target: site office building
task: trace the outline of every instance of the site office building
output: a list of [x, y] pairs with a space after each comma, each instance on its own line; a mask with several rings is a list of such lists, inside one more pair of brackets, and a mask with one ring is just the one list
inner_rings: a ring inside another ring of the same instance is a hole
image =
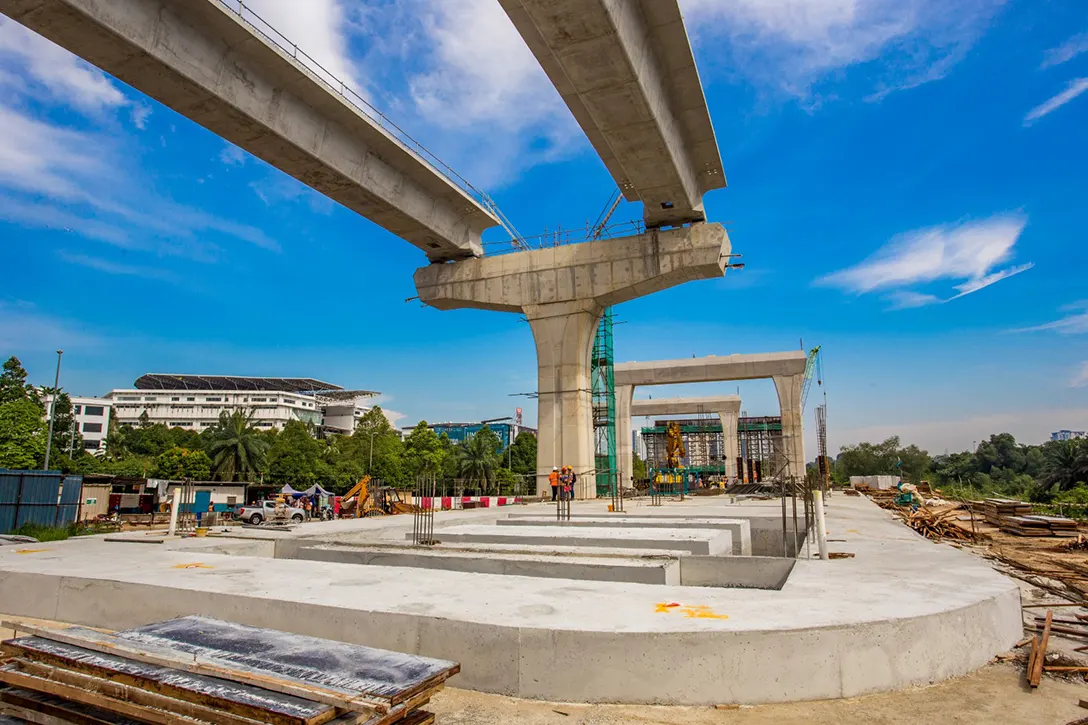
[[325, 432], [351, 434], [359, 420], [370, 408], [363, 401], [378, 394], [372, 391], [351, 391], [313, 379], [150, 374], [139, 377], [133, 389], [115, 389], [105, 396], [113, 405], [113, 415], [119, 424], [136, 426], [145, 411], [150, 422], [164, 424], [169, 427], [200, 431], [215, 426], [222, 412], [253, 411], [253, 424], [260, 429], [282, 429], [288, 421], [296, 420], [311, 424]]

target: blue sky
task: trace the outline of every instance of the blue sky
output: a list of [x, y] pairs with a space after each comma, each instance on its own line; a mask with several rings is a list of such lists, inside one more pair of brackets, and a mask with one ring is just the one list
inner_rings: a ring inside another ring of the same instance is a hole
[[[1088, 429], [1088, 252], [1083, 242], [1088, 213], [1088, 10], [1082, 1], [1007, 0], [682, 0], [730, 186], [705, 198], [709, 218], [726, 223], [747, 268], [719, 280], [692, 283], [617, 307], [616, 359], [643, 360], [823, 346], [830, 447], [897, 434], [936, 453], [965, 448], [992, 432], [1008, 431], [1031, 443], [1060, 428]], [[412, 271], [426, 261], [420, 251], [4, 18], [0, 21], [0, 252], [5, 272], [0, 295], [0, 354], [19, 354], [38, 383], [50, 382], [57, 348], [66, 349], [62, 382], [74, 394], [101, 394], [150, 371], [315, 377], [346, 386], [378, 390], [401, 421], [497, 418], [522, 405], [535, 421], [534, 401], [516, 395], [536, 388], [535, 353], [528, 325], [515, 315], [471, 311], [439, 312], [413, 301]], [[494, 198], [523, 234], [583, 225], [595, 217], [615, 185], [495, 0], [246, 0], [272, 23]], [[738, 386], [749, 415], [777, 414], [772, 385], [761, 380]], [[727, 384], [641, 390], [637, 395], [701, 395], [738, 390]], [[623, 204], [616, 219], [641, 217], [639, 206]]]

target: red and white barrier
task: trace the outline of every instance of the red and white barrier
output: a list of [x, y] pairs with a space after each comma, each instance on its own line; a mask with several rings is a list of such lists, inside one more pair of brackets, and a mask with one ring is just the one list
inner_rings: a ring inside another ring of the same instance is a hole
[[464, 504], [468, 503], [473, 504], [480, 508], [487, 508], [510, 505], [521, 503], [521, 497], [511, 496], [470, 496], [456, 497], [445, 496], [441, 497], [414, 497], [412, 502], [424, 509], [445, 510], [453, 510], [465, 508]]

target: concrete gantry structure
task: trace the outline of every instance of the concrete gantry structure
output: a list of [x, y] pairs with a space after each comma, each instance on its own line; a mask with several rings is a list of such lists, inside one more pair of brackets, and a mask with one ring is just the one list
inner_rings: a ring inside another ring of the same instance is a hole
[[[799, 477], [804, 476], [805, 464], [801, 402], [807, 356], [804, 351], [758, 354], [739, 354], [675, 360], [617, 363], [613, 369], [616, 392], [616, 422], [619, 440], [627, 439], [629, 447], [633, 390], [636, 386], [729, 381], [770, 378], [774, 381], [780, 405], [785, 456], [788, 467], [787, 475]], [[631, 450], [624, 451], [621, 441], [618, 466], [622, 481], [629, 482], [631, 475]], [[736, 436], [736, 423], [734, 419], [731, 427]]]
[[629, 482], [631, 477], [632, 441], [630, 430], [632, 418], [653, 415], [717, 414], [722, 423], [725, 452], [726, 476], [736, 477], [736, 460], [738, 448], [737, 430], [741, 401], [740, 397], [734, 395], [701, 397], [633, 400], [633, 386], [616, 386], [616, 410], [617, 428], [627, 421], [625, 428], [620, 428], [617, 437], [617, 453], [620, 481]]
[[695, 62], [677, 0], [500, 0], [501, 5], [576, 118], [628, 201], [642, 201], [648, 228], [705, 220], [702, 198], [708, 190], [726, 187], [721, 159]]
[[538, 350], [538, 428], [537, 489], [540, 494], [548, 490], [547, 478], [553, 466], [571, 465], [579, 477], [576, 498], [595, 498], [590, 356], [597, 325], [604, 308], [689, 281], [724, 276], [724, 264], [731, 248], [726, 231], [720, 224], [700, 224], [669, 230], [653, 230], [638, 236], [595, 241], [418, 268], [414, 277], [421, 301], [442, 310], [470, 308], [523, 313], [528, 318]]
[[216, 0], [0, 0], [0, 12], [38, 33], [423, 250], [432, 262], [481, 256], [481, 231], [500, 223], [467, 192], [392, 135], [388, 119], [381, 123], [360, 110], [365, 101], [352, 102], [342, 82], [322, 70], [296, 46], [288, 53]]

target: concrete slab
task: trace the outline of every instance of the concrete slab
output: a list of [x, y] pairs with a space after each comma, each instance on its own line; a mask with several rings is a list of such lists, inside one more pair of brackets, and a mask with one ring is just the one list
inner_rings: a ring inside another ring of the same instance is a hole
[[660, 555], [655, 557], [599, 557], [545, 554], [482, 552], [406, 547], [357, 547], [338, 545], [300, 547], [293, 558], [305, 560], [376, 566], [405, 567], [530, 577], [672, 585], [681, 584], [679, 556]]
[[[748, 704], [843, 697], [930, 683], [978, 669], [1021, 637], [1018, 587], [971, 554], [926, 540], [865, 499], [837, 497], [828, 506], [828, 526], [837, 540], [830, 549], [855, 553], [855, 558], [835, 561], [799, 560], [781, 590], [728, 589], [552, 579], [235, 556], [175, 548], [175, 543], [144, 547], [109, 544], [95, 536], [38, 545], [0, 547], [0, 612], [43, 618], [122, 629], [191, 612], [309, 635], [461, 661], [463, 668], [453, 686], [517, 696], [569, 701], [708, 705], [727, 702]], [[325, 531], [401, 533], [412, 526], [411, 517], [391, 517], [392, 522], [333, 522]], [[692, 509], [716, 509], [713, 504], [697, 503]], [[322, 526], [303, 526], [312, 534]]]
[[732, 554], [736, 556], [746, 556], [751, 554], [751, 529], [749, 521], [742, 519], [718, 518], [683, 518], [664, 520], [660, 518], [626, 516], [621, 514], [610, 517], [593, 517], [587, 516], [573, 517], [568, 521], [558, 521], [553, 518], [521, 516], [497, 520], [496, 524], [503, 526], [542, 526], [628, 528], [720, 529], [730, 531], [732, 539]]
[[[595, 547], [686, 550], [693, 554], [708, 555], [727, 555], [732, 553], [732, 538], [730, 532], [725, 530], [656, 528], [652, 529], [589, 527], [584, 528], [572, 527], [559, 531], [552, 526], [499, 527], [480, 525], [463, 525], [437, 531], [436, 536], [440, 541], [447, 542], [520, 543], [547, 546], [566, 545], [576, 542], [578, 546]], [[411, 539], [413, 534], [408, 533], [404, 537]]]

